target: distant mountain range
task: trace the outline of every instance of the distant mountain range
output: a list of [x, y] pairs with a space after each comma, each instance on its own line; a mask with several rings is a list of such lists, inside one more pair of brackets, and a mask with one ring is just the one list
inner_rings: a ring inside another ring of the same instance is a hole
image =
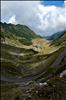
[[59, 32], [53, 34], [53, 35], [45, 37], [46, 39], [50, 40], [54, 40], [59, 38], [66, 33], [66, 30]]
[[[20, 37], [22, 37], [22, 40], [20, 41], [25, 40], [25, 42], [30, 43], [28, 42], [32, 42], [30, 41], [35, 38], [42, 37], [38, 35], [34, 32], [28, 27], [26, 25], [22, 25], [18, 24], [17, 25], [4, 23], [0, 22], [1, 30], [1, 34], [2, 32], [1, 36], [3, 34], [5, 35], [3, 36], [10, 37], [14, 37], [14, 35]], [[66, 30], [59, 32], [52, 34], [54, 35], [43, 37], [49, 40], [54, 40], [58, 38], [59, 38], [66, 33]], [[4, 34], [5, 32], [7, 34]]]

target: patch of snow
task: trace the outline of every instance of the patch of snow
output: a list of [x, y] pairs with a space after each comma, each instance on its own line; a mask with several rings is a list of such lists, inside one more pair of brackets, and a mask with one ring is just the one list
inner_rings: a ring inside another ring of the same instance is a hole
[[45, 83], [39, 83], [40, 86], [45, 85], [47, 85], [47, 82], [43, 82]]
[[63, 77], [63, 75], [66, 75], [66, 70], [64, 70], [61, 74], [60, 72], [60, 77]]

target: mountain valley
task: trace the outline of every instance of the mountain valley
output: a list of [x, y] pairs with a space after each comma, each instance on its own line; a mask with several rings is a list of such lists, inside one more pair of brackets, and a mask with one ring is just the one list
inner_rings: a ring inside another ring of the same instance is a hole
[[[51, 36], [52, 39], [44, 38], [38, 35], [29, 28], [27, 26], [18, 24], [17, 25], [4, 23], [0, 23], [1, 31], [1, 36], [0, 34], [1, 42], [1, 59], [0, 57], [1, 65], [1, 96], [2, 100], [66, 100], [66, 73], [62, 74], [65, 70], [66, 72], [66, 33], [65, 29], [63, 32], [58, 32], [57, 36], [53, 37]], [[59, 35], [60, 34], [62, 35]]]

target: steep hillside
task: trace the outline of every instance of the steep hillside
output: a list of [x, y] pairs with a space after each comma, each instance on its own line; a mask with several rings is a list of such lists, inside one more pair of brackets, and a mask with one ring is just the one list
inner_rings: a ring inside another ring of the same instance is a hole
[[63, 36], [66, 32], [66, 29], [65, 31], [61, 31], [53, 34], [53, 35], [45, 37], [49, 40], [54, 40], [59, 38]]
[[65, 45], [66, 47], [66, 31], [65, 34], [64, 34], [60, 37], [59, 38], [52, 41], [51, 45], [55, 44], [53, 45], [58, 46], [60, 45], [61, 46]]
[[9, 41], [13, 42], [13, 45], [15, 41], [16, 41], [18, 45], [22, 43], [22, 44], [26, 45], [30, 45], [31, 44], [31, 40], [35, 38], [39, 37], [41, 36], [36, 35], [31, 29], [24, 25], [17, 24], [17, 25], [12, 24], [0, 23], [1, 31], [1, 33], [2, 41], [9, 42]]

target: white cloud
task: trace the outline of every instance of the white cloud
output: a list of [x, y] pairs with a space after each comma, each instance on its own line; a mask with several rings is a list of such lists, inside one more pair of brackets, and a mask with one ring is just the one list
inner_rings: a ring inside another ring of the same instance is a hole
[[65, 7], [66, 5], [66, 1], [64, 1]]
[[[1, 8], [1, 20], [4, 21], [8, 22], [8, 21], [12, 23], [17, 23], [17, 22], [21, 24], [24, 24], [28, 26], [33, 29], [36, 33], [43, 35], [50, 35], [56, 32], [66, 29], [66, 13], [65, 15], [66, 8], [64, 7], [48, 6], [43, 5], [42, 6], [41, 1], [2, 1]], [[66, 6], [66, 2], [64, 2], [65, 4]]]
[[8, 23], [17, 24], [16, 18], [14, 14], [9, 20]]
[[44, 6], [40, 5], [39, 8], [39, 9], [41, 13], [39, 13], [40, 22], [42, 23], [37, 27], [40, 29], [44, 32], [46, 32], [47, 36], [48, 34], [52, 34], [52, 33], [66, 29], [66, 21], [65, 8], [58, 7], [54, 6]]

